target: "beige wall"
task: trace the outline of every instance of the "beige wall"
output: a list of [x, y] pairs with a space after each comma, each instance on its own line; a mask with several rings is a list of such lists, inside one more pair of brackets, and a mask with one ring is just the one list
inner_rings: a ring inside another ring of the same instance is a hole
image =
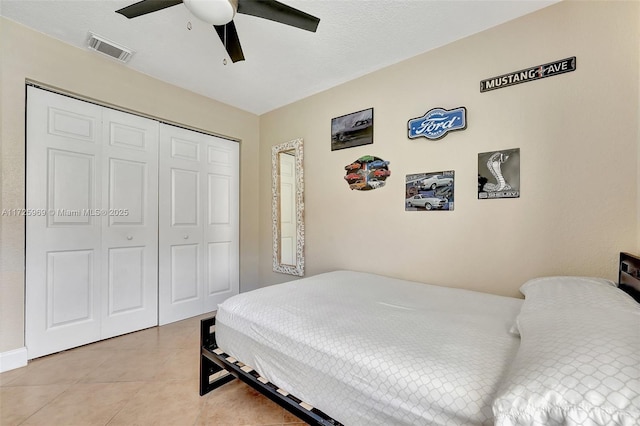
[[[258, 164], [259, 120], [257, 116], [156, 80], [93, 52], [72, 47], [0, 17], [0, 145], [2, 178], [0, 196], [2, 209], [25, 208], [25, 80], [29, 79], [108, 104], [153, 116], [164, 120], [231, 137], [241, 141], [241, 218], [240, 223], [241, 243], [241, 287], [243, 291], [255, 287], [258, 281], [258, 209], [242, 208], [255, 203]], [[0, 352], [24, 347], [24, 218], [1, 216], [0, 223]]]
[[[520, 285], [529, 278], [553, 274], [582, 274], [617, 279], [617, 258], [620, 250], [639, 252], [640, 244], [638, 169], [639, 129], [639, 2], [563, 2], [527, 16], [403, 62], [261, 116], [260, 123], [260, 166], [268, 165], [271, 145], [299, 137], [305, 138], [306, 267], [308, 275], [343, 268], [384, 274], [408, 279], [516, 296]], [[521, 195], [520, 199], [477, 200], [477, 153], [510, 148], [521, 149]], [[451, 212], [404, 212], [405, 174], [455, 169], [455, 210]], [[469, 127], [437, 141], [407, 140], [406, 121], [436, 107], [452, 108], [466, 106]], [[370, 107], [374, 108], [374, 144], [330, 152], [330, 118]], [[479, 80], [576, 55], [576, 72], [480, 94]], [[351, 191], [343, 179], [343, 167], [367, 153], [390, 161], [391, 175], [385, 187], [371, 191]], [[269, 169], [260, 169], [260, 268], [263, 285], [289, 280], [293, 277], [271, 273], [270, 184]]]

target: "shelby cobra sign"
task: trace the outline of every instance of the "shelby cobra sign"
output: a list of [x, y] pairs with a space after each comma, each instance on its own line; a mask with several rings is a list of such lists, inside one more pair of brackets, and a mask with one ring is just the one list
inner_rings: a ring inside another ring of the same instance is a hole
[[412, 139], [420, 137], [425, 137], [431, 140], [435, 140], [440, 139], [447, 135], [450, 131], [463, 130], [466, 128], [466, 107], [460, 107], [452, 110], [446, 110], [442, 108], [435, 108], [428, 111], [424, 116], [412, 119], [408, 121], [408, 137]]
[[544, 78], [562, 74], [576, 70], [576, 57], [571, 57], [550, 63], [539, 65], [522, 70], [499, 76], [480, 81], [480, 92], [484, 92]]

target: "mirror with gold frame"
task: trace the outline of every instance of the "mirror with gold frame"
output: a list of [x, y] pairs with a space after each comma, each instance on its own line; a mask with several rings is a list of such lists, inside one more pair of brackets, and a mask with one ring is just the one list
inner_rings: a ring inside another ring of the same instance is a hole
[[304, 191], [303, 168], [303, 139], [296, 139], [272, 147], [272, 206], [273, 250], [273, 271], [298, 276], [304, 276]]

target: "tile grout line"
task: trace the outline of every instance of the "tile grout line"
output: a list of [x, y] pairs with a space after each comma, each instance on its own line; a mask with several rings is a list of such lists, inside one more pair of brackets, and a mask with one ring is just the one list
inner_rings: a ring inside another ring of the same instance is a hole
[[141, 384], [140, 388], [134, 393], [130, 396], [129, 400], [124, 403], [109, 419], [104, 425], [104, 426], [108, 426], [115, 418], [119, 414], [129, 405], [138, 394], [139, 393], [143, 390], [145, 384]]
[[[24, 424], [26, 422], [32, 417], [59, 398], [70, 389], [73, 385], [74, 384], [68, 384], [67, 387], [49, 401], [36, 410], [28, 416], [21, 422], [18, 424], [20, 425]], [[44, 386], [57, 386], [53, 384], [49, 384], [51, 385], [33, 385], [25, 386], [23, 387]]]

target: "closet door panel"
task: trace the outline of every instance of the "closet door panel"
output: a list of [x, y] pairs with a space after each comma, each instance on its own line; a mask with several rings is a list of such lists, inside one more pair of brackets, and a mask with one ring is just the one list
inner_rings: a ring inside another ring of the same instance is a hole
[[217, 310], [217, 304], [230, 296], [238, 293], [238, 190], [239, 148], [237, 143], [212, 136], [162, 124], [160, 143], [160, 239], [159, 262], [160, 266], [159, 295], [160, 325]]
[[93, 320], [94, 316], [93, 292], [94, 288], [93, 276], [94, 254], [93, 250], [77, 250], [73, 251], [56, 251], [47, 253], [46, 301], [47, 305], [47, 329], [52, 330], [59, 327], [65, 327], [72, 328], [74, 325]]
[[194, 170], [175, 168], [171, 168], [169, 172], [171, 181], [170, 186], [171, 190], [169, 203], [171, 207], [171, 226], [176, 228], [181, 227], [187, 229], [192, 228], [196, 228], [200, 226], [199, 214], [200, 206], [200, 171]]
[[92, 224], [92, 216], [87, 214], [95, 204], [96, 197], [94, 181], [95, 177], [95, 155], [49, 148], [47, 152], [47, 199], [46, 206], [51, 209], [53, 214], [47, 216], [49, 226], [84, 226]]
[[122, 248], [110, 248], [108, 258], [108, 317], [120, 314], [129, 313], [143, 309], [145, 305], [145, 247], [124, 247]]
[[158, 169], [158, 139], [159, 125], [156, 121], [106, 108], [103, 113], [103, 147], [102, 156], [103, 168], [106, 172], [102, 204], [105, 208], [98, 214], [102, 224], [103, 283], [102, 290], [102, 339], [157, 325], [157, 255], [158, 239], [157, 235]]
[[208, 255], [207, 262], [208, 266], [207, 289], [207, 297], [211, 298], [222, 293], [232, 292], [233, 278], [232, 264], [233, 266], [232, 245], [228, 242], [208, 243]]
[[108, 209], [111, 214], [108, 215], [108, 222], [109, 226], [120, 226], [124, 225], [141, 226], [145, 225], [147, 205], [146, 204], [147, 197], [152, 196], [149, 192], [147, 184], [149, 175], [148, 170], [148, 163], [142, 162], [111, 158], [109, 165], [109, 192]]
[[91, 211], [101, 208], [102, 165], [99, 160], [102, 140], [101, 125], [101, 107], [31, 87], [27, 88], [27, 120], [26, 209], [25, 306], [25, 339], [29, 359], [99, 340], [101, 311], [100, 286], [102, 248], [100, 244], [101, 226], [99, 218], [90, 215]]
[[200, 244], [181, 244], [171, 246], [171, 303], [173, 306], [190, 302], [198, 302], [200, 295], [200, 287], [199, 283], [201, 279], [200, 274]]
[[203, 170], [201, 158], [203, 134], [172, 126], [162, 125], [160, 129], [160, 179], [159, 222], [159, 321], [161, 325], [187, 318], [203, 313], [203, 268], [202, 253], [204, 253], [202, 227], [202, 206]]
[[205, 240], [208, 247], [206, 261], [206, 293], [204, 299], [204, 311], [212, 311], [217, 309], [217, 305], [229, 297], [239, 292], [239, 243], [239, 147], [237, 143], [220, 138], [210, 136], [206, 142], [207, 196], [207, 219], [204, 230]]

